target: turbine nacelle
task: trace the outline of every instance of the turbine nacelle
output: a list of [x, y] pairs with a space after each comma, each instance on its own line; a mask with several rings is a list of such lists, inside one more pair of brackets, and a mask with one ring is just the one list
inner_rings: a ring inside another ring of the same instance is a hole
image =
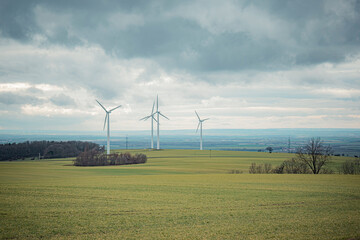
[[140, 119], [138, 120], [140, 121], [144, 120], [145, 121], [149, 119], [150, 117], [151, 119], [151, 146], [152, 150], [154, 148], [153, 145], [153, 120], [155, 120], [155, 122], [158, 122], [155, 118], [154, 116], [158, 113], [156, 112], [154, 112], [155, 102], [154, 100], [153, 104], [151, 114]]
[[139, 120], [139, 121], [144, 120], [145, 121], [150, 118], [152, 118], [153, 121], [154, 119], [157, 123], [157, 121], [154, 116], [156, 113], [157, 112], [154, 112], [155, 101], [154, 100], [152, 110], [150, 115], [147, 116], [140, 119]]
[[107, 114], [111, 113], [113, 111], [118, 108], [122, 106], [123, 105], [116, 106], [118, 107], [112, 108], [112, 109], [108, 111], [97, 99], [96, 101], [103, 109]]
[[210, 119], [211, 118], [201, 119], [200, 118], [197, 112], [195, 111], [196, 114], [199, 121], [196, 131], [197, 132], [201, 124], [202, 127], [202, 123], [205, 121]]
[[103, 130], [105, 130], [105, 126], [107, 125], [107, 154], [110, 154], [110, 125], [109, 127], [110, 123], [109, 119], [110, 117], [110, 113], [120, 107], [122, 106], [120, 105], [118, 106], [109, 110], [107, 110], [97, 99], [96, 101], [103, 109], [106, 113], [104, 124]]
[[138, 120], [140, 121], [144, 120], [145, 121], [150, 118], [151, 118], [157, 122], [157, 121], [154, 116], [156, 113], [154, 113], [152, 114], [147, 116], [140, 119]]
[[106, 113], [106, 117], [105, 117], [103, 130], [105, 130], [105, 129], [107, 118], [109, 118], [109, 114], [116, 109], [122, 106], [123, 105], [116, 106], [118, 107], [113, 108], [108, 111], [97, 99], [96, 101], [103, 109]]
[[201, 119], [196, 111], [195, 112], [197, 117], [199, 122], [198, 121], [198, 125], [196, 131], [197, 133], [200, 126], [200, 150], [204, 149], [202, 147], [202, 123], [207, 120], [209, 120], [209, 118], [203, 119]]
[[157, 112], [155, 113], [157, 113], [163, 117], [169, 120], [171, 120], [169, 118], [164, 115], [159, 111]]

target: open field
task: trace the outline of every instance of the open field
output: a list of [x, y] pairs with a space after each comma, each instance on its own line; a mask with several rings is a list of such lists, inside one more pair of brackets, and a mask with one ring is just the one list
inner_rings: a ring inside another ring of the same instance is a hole
[[[360, 237], [360, 176], [337, 175], [301, 175], [247, 174], [249, 166], [252, 162], [261, 163], [271, 162], [274, 166], [291, 157], [291, 154], [275, 154], [248, 152], [210, 151], [180, 150], [163, 150], [159, 151], [142, 151], [149, 156], [148, 163], [141, 165], [94, 167], [71, 167], [72, 159], [61, 159], [34, 161], [0, 162], [0, 239], [32, 239], [36, 238], [55, 239], [347, 239]], [[330, 167], [335, 170], [347, 158], [335, 158]], [[240, 170], [245, 174], [228, 174], [233, 170]]]

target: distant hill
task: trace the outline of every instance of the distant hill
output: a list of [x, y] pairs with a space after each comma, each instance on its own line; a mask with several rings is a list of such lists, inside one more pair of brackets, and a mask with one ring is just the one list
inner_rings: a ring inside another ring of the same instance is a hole
[[[332, 146], [336, 154], [352, 156], [356, 155], [360, 156], [360, 129], [327, 129], [317, 128], [311, 129], [306, 128], [302, 129], [203, 129], [203, 141], [204, 149], [244, 151], [263, 151], [266, 147], [271, 146], [275, 152], [294, 152], [298, 146], [303, 145], [310, 137], [319, 137]], [[0, 130], [0, 143], [7, 143], [44, 140], [49, 141], [90, 141], [102, 145], [106, 145], [106, 133], [102, 131], [20, 131]], [[161, 130], [160, 135], [161, 148], [166, 149], [199, 149], [199, 135], [195, 133], [195, 129], [187, 130]], [[128, 137], [128, 149], [142, 149], [150, 147], [150, 131], [141, 130], [143, 131], [111, 131], [111, 149], [126, 149], [126, 136]], [[290, 150], [289, 147], [289, 137], [290, 139]]]

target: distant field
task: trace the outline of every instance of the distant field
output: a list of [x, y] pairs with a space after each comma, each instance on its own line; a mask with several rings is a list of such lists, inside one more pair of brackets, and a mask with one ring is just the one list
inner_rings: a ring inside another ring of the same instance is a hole
[[[35, 239], [39, 238], [52, 239], [343, 239], [360, 238], [360, 176], [336, 175], [303, 175], [247, 174], [249, 166], [252, 162], [261, 163], [270, 163], [274, 166], [291, 157], [291, 154], [221, 151], [208, 151], [186, 150], [162, 150], [160, 151], [141, 151], [149, 156], [148, 163], [141, 165], [95, 167], [73, 167], [71, 159], [60, 159], [33, 161], [0, 162], [0, 239]], [[335, 171], [346, 158], [335, 158], [330, 167]], [[228, 174], [233, 170], [241, 170], [244, 174]]]
[[[326, 129], [322, 128], [308, 129], [302, 129], [204, 129], [204, 136], [203, 143], [204, 149], [221, 150], [250, 151], [265, 151], [266, 147], [271, 146], [275, 152], [287, 153], [288, 152], [295, 152], [297, 148], [304, 145], [310, 138], [317, 137], [321, 137], [325, 145], [330, 144], [334, 151], [334, 154], [338, 154], [348, 156], [360, 155], [360, 129]], [[101, 131], [86, 132], [60, 131], [20, 131], [0, 130], [0, 143], [7, 143], [44, 140], [53, 141], [90, 141], [102, 145], [106, 145], [106, 134]], [[195, 128], [190, 130], [161, 130], [161, 147], [165, 149], [190, 149], [195, 150], [199, 149], [199, 134], [195, 132]], [[127, 147], [130, 149], [142, 149], [150, 147], [150, 130], [144, 131], [112, 131], [111, 146], [112, 149], [119, 149]], [[289, 148], [289, 137], [291, 143]]]

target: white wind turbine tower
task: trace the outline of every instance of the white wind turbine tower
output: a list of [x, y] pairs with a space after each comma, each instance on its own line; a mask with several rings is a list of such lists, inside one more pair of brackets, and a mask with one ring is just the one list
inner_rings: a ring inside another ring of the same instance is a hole
[[199, 121], [196, 132], [198, 131], [200, 125], [200, 150], [203, 150], [202, 143], [202, 123], [207, 120], [209, 120], [209, 118], [208, 118], [201, 120], [197, 112], [195, 111], [196, 114]]
[[157, 108], [155, 114], [157, 114], [157, 148], [159, 151], [160, 147], [159, 132], [159, 117], [160, 115], [165, 118], [169, 120], [169, 118], [168, 118], [159, 111], [158, 106], [159, 105], [158, 102], [158, 94], [157, 97], [157, 105], [156, 103]]
[[103, 108], [106, 113], [105, 122], [104, 120], [104, 125], [103, 129], [105, 129], [106, 124], [107, 126], [107, 153], [109, 156], [110, 152], [110, 122], [109, 117], [110, 119], [110, 113], [116, 109], [122, 106], [120, 105], [108, 111], [98, 100], [96, 100], [99, 105]]
[[154, 116], [157, 113], [155, 112], [154, 114], [154, 110], [155, 102], [154, 100], [151, 114], [145, 117], [140, 119], [140, 121], [142, 120], [146, 121], [147, 119], [151, 118], [151, 149], [155, 148], [154, 147], [153, 142], [153, 123], [154, 119], [157, 123], [157, 121]]

